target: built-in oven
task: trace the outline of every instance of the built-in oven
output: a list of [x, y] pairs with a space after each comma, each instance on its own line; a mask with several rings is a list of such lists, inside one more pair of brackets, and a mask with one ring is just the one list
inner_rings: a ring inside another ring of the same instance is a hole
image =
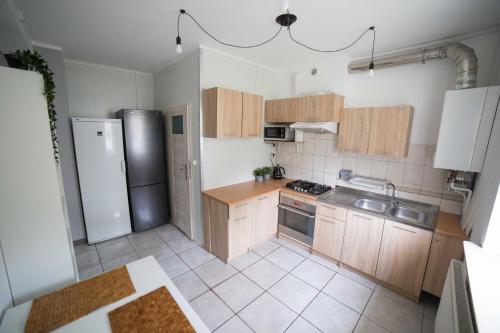
[[287, 125], [265, 125], [264, 128], [264, 140], [267, 141], [294, 141], [294, 130], [292, 129]]
[[292, 199], [284, 196], [280, 196], [279, 212], [278, 219], [278, 229], [280, 233], [293, 239], [308, 245], [312, 247], [313, 240], [316, 208], [315, 206], [302, 201]]

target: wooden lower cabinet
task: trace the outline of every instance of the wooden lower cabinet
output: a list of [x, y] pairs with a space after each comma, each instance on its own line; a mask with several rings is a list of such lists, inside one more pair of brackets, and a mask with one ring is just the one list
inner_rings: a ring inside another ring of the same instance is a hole
[[381, 244], [376, 273], [376, 278], [389, 284], [409, 294], [417, 299], [420, 294], [432, 237], [432, 232], [427, 230], [410, 226], [389, 220], [385, 220], [383, 235]]
[[456, 238], [449, 236], [435, 233], [433, 236], [423, 285], [422, 289], [436, 296], [441, 297], [449, 265], [452, 259], [462, 261], [464, 256], [463, 241], [462, 239]]
[[384, 219], [357, 212], [348, 210], [343, 247], [341, 262], [369, 275], [375, 275], [384, 225]]
[[204, 247], [223, 261], [227, 262], [232, 259], [276, 235], [277, 231], [277, 219], [279, 199], [279, 191], [274, 191], [250, 200], [229, 205], [203, 194], [203, 207]]
[[278, 207], [279, 199], [279, 192], [274, 192], [259, 197], [255, 200], [254, 207], [255, 216], [251, 232], [253, 239], [249, 247], [256, 246], [268, 240], [277, 234]]
[[315, 226], [313, 242], [313, 250], [318, 252], [335, 260], [340, 261], [342, 252], [345, 227], [345, 222], [317, 214], [315, 221]]

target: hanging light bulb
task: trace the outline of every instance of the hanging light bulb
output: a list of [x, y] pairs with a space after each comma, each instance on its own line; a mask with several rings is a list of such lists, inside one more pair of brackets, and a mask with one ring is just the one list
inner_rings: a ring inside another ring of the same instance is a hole
[[372, 77], [374, 76], [374, 65], [373, 61], [372, 61], [369, 66], [369, 76]]
[[183, 50], [182, 49], [181, 39], [178, 35], [176, 38], [176, 52], [177, 54], [181, 54]]
[[290, 3], [290, 1], [288, 0], [282, 0], [280, 6], [281, 11], [285, 13], [289, 11]]

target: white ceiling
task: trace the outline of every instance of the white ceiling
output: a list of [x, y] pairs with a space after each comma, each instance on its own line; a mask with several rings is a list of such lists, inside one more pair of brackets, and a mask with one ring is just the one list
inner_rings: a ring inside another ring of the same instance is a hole
[[[150, 72], [157, 72], [178, 58], [175, 52], [176, 23], [178, 9], [184, 8], [212, 33], [224, 41], [242, 44], [257, 43], [268, 38], [277, 31], [278, 27], [274, 20], [280, 13], [280, 0], [150, 0], [146, 1], [134, 0], [13, 0], [24, 15], [24, 23], [32, 40], [60, 46], [64, 49], [65, 57], [77, 60]], [[290, 11], [298, 16], [298, 20], [292, 27], [295, 38], [317, 48], [339, 48], [349, 43], [369, 26], [375, 25], [377, 34], [376, 53], [475, 31], [500, 24], [500, 0], [358, 0], [291, 0]], [[291, 42], [285, 30], [271, 43], [255, 49], [235, 49], [221, 46], [204, 35], [187, 16], [181, 18], [181, 34], [185, 54], [202, 44], [278, 69], [288, 69], [331, 56], [306, 50]], [[367, 34], [357, 45], [343, 53], [354, 58], [370, 55], [371, 35]]]

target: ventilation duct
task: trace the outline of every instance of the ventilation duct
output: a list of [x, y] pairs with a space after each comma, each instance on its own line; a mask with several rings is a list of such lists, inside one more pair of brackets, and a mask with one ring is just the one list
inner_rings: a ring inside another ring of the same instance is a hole
[[[376, 58], [374, 58], [375, 70], [407, 64], [418, 63], [424, 63], [430, 60], [436, 60], [448, 58], [454, 60], [456, 64], [456, 80], [455, 89], [463, 89], [476, 87], [477, 79], [477, 57], [473, 49], [466, 46], [460, 43], [447, 44], [447, 45], [430, 48], [424, 48]], [[348, 67], [349, 73], [354, 73], [368, 71], [371, 59], [368, 59], [351, 62]]]

